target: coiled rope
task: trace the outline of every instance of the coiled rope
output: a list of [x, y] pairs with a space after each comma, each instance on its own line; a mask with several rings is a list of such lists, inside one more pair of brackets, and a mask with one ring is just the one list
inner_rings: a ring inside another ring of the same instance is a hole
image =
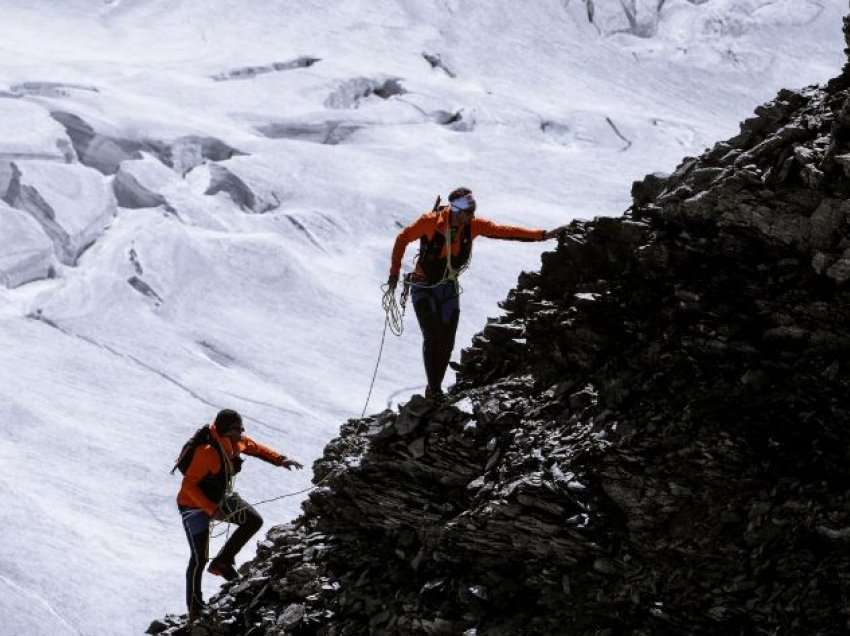
[[[233, 523], [232, 519], [237, 515], [250, 507], [254, 507], [266, 504], [286, 498], [292, 497], [311, 492], [320, 487], [322, 483], [326, 481], [339, 472], [339, 470], [334, 470], [329, 472], [313, 485], [303, 489], [287, 493], [271, 498], [247, 504], [227, 513], [223, 519], [215, 520], [211, 520], [210, 525], [210, 537], [215, 538], [225, 535], [229, 536], [229, 525], [226, 530], [215, 534], [211, 534], [217, 525]], [[233, 481], [231, 478], [228, 485], [228, 489], [224, 500], [230, 495], [234, 494], [232, 487]]]
[[395, 287], [388, 284], [382, 285], [382, 307], [385, 313], [385, 320], [379, 348], [378, 355], [372, 376], [366, 400], [360, 417], [364, 418], [373, 390], [382, 357], [388, 327], [395, 336], [401, 336], [403, 332], [403, 321], [409, 289], [409, 283], [405, 280], [399, 303], [396, 298]]

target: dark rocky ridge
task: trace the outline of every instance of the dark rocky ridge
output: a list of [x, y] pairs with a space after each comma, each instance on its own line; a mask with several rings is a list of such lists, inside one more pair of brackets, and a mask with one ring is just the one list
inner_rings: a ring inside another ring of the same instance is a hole
[[[505, 316], [488, 324], [463, 354], [453, 404], [430, 405], [416, 396], [399, 411], [347, 422], [314, 466], [316, 488], [295, 524], [273, 527], [239, 580], [211, 601], [209, 614], [185, 634], [567, 634], [582, 635], [847, 634], [850, 587], [850, 364], [850, 200], [850, 64], [827, 87], [784, 92], [742, 124], [740, 134], [681, 164], [670, 177], [649, 176], [633, 188], [634, 205], [628, 216], [573, 223], [555, 251], [544, 254], [540, 273], [523, 274], [504, 304]], [[150, 633], [180, 633], [177, 620], [153, 624]]]

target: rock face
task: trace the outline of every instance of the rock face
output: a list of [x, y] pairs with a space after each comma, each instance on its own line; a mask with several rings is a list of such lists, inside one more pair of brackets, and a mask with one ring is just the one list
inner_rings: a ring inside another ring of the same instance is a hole
[[[416, 396], [398, 411], [347, 422], [313, 467], [315, 488], [296, 523], [272, 528], [238, 582], [228, 584], [189, 634], [571, 634], [578, 635], [846, 634], [850, 628], [847, 599], [850, 594], [850, 478], [850, 366], [850, 205], [850, 88], [834, 81], [825, 89], [785, 91], [742, 124], [740, 134], [681, 164], [671, 176], [652, 175], [633, 187], [634, 204], [628, 216], [573, 223], [537, 273], [525, 274], [503, 304], [505, 315], [487, 325], [463, 354], [451, 404], [431, 404]], [[179, 633], [178, 619], [152, 624], [150, 633]]]

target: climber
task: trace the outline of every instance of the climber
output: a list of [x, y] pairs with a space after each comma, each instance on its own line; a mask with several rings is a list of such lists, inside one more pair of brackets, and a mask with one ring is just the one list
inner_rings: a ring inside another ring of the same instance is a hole
[[[469, 262], [473, 240], [478, 236], [528, 241], [541, 241], [557, 237], [565, 228], [561, 227], [549, 231], [498, 224], [475, 216], [476, 202], [469, 188], [460, 187], [450, 193], [448, 206], [439, 206], [439, 200], [431, 212], [425, 214], [398, 234], [392, 252], [388, 289], [391, 294], [397, 285], [402, 260], [407, 244], [420, 239], [420, 248], [413, 273], [408, 275], [412, 290], [412, 302], [423, 337], [423, 358], [427, 378], [426, 399], [439, 400], [443, 397], [441, 385], [452, 353], [459, 315], [459, 290], [456, 279]], [[447, 242], [452, 246], [450, 252], [446, 247]]]
[[236, 554], [262, 525], [262, 519], [253, 507], [231, 490], [232, 482], [242, 463], [241, 452], [253, 456], [280, 467], [302, 469], [302, 464], [252, 440], [245, 435], [240, 414], [230, 409], [224, 409], [217, 414], [212, 424], [199, 430], [184, 447], [176, 465], [184, 474], [177, 502], [190, 548], [190, 558], [186, 574], [186, 598], [190, 621], [198, 618], [204, 605], [201, 587], [203, 568], [208, 559], [209, 526], [212, 519], [235, 524], [239, 527], [229, 538], [210, 564], [208, 571], [229, 580], [239, 577], [234, 565]]

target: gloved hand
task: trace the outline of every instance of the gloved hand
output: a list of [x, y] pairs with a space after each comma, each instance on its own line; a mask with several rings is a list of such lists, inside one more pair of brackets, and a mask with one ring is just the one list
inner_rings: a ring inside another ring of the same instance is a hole
[[390, 275], [387, 281], [387, 285], [388, 289], [394, 291], [397, 285], [398, 281], [398, 276], [394, 275]]
[[283, 458], [279, 465], [287, 469], [288, 470], [292, 470], [292, 468], [303, 469], [303, 465], [295, 460], [288, 458]]
[[221, 507], [217, 507], [214, 512], [211, 518], [217, 521], [224, 521], [227, 519], [227, 515], [222, 511]]
[[569, 225], [565, 225], [546, 231], [543, 236], [543, 240], [546, 240], [559, 237], [559, 235], [568, 229]]

